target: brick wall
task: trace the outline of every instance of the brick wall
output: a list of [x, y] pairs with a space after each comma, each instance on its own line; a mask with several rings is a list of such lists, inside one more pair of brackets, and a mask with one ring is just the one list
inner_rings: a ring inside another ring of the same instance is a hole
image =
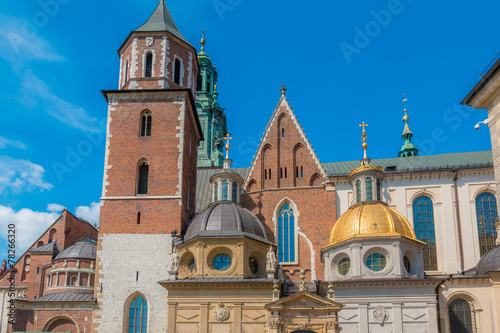
[[[90, 332], [91, 325], [92, 311], [91, 309], [84, 310], [80, 309], [76, 310], [72, 309], [56, 309], [24, 310], [18, 309], [16, 312], [16, 323], [13, 327], [14, 331], [40, 332], [49, 328], [50, 328], [52, 332], [70, 332], [70, 328], [74, 332]], [[60, 306], [63, 304], [58, 304], [55, 306]]]

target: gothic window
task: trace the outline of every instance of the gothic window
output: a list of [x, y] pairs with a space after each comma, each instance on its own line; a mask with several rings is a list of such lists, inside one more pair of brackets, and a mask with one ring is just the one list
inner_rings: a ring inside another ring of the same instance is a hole
[[228, 200], [228, 182], [227, 180], [223, 180], [222, 183], [222, 199], [223, 201]]
[[382, 200], [381, 191], [382, 193], [381, 188], [381, 183], [380, 179], [378, 179], [376, 180], [377, 192], [377, 199], [375, 200]]
[[267, 180], [267, 169], [265, 169], [265, 180]]
[[174, 81], [175, 83], [180, 85], [181, 71], [181, 63], [179, 59], [175, 59], [174, 72]]
[[141, 113], [141, 126], [140, 135], [144, 137], [145, 136], [151, 136], [152, 122], [152, 116], [150, 110], [146, 110]]
[[237, 202], [238, 186], [236, 182], [233, 182], [232, 185], [232, 200], [233, 202]]
[[295, 262], [296, 247], [295, 240], [295, 224], [294, 213], [292, 209], [289, 204], [285, 204], [281, 209], [278, 216], [278, 258], [279, 262]]
[[368, 177], [365, 182], [366, 190], [366, 200], [368, 201], [373, 200], [373, 188], [372, 184], [373, 184], [372, 178]]
[[280, 178], [283, 178], [283, 168], [280, 168]]
[[296, 166], [296, 178], [300, 177], [299, 176], [299, 168], [300, 167]]
[[471, 303], [464, 299], [460, 298], [455, 298], [449, 305], [449, 312], [450, 332], [471, 333], [475, 333], [476, 331], [475, 314], [474, 307]]
[[271, 179], [271, 169], [269, 169], [269, 179]]
[[214, 187], [214, 201], [218, 201], [218, 182], [215, 182]]
[[282, 134], [281, 132], [283, 139], [285, 135], [285, 133], [284, 128], [282, 128]]
[[497, 235], [496, 228], [494, 224], [498, 214], [497, 209], [497, 205], [495, 196], [493, 194], [486, 192], [479, 194], [476, 198], [476, 212], [478, 228], [479, 239], [480, 249], [481, 256], [487, 252], [495, 247], [495, 242]]
[[37, 245], [37, 247], [40, 247], [44, 245], [43, 242], [44, 241], [39, 241]]
[[148, 308], [146, 300], [143, 297], [139, 296], [133, 300], [130, 306], [129, 319], [129, 333], [147, 333], [147, 324]]
[[203, 78], [201, 74], [198, 74], [197, 77], [197, 91], [201, 91], [203, 86]]
[[77, 275], [72, 275], [70, 278], [69, 285], [72, 286], [77, 286]]
[[300, 170], [300, 177], [303, 178], [303, 168], [301, 165]]
[[150, 52], [149, 51], [146, 55], [145, 68], [145, 77], [152, 77], [153, 58], [153, 54]]
[[48, 243], [52, 243], [52, 242], [54, 239], [54, 237], [56, 233], [56, 229], [54, 228], [50, 230], [49, 235], [49, 239]]
[[147, 194], [148, 192], [148, 187], [149, 169], [149, 165], [147, 161], [143, 161], [139, 163], [138, 170], [138, 179], [137, 194]]
[[285, 178], [287, 178], [287, 169], [285, 166]]
[[436, 244], [434, 220], [433, 209], [433, 202], [428, 196], [420, 196], [414, 200], [413, 205], [414, 228], [417, 238], [427, 244], [424, 250], [424, 271], [437, 271], [437, 261]]
[[358, 179], [355, 184], [357, 185], [355, 185], [356, 191], [356, 201], [357, 203], [361, 202], [361, 181]]

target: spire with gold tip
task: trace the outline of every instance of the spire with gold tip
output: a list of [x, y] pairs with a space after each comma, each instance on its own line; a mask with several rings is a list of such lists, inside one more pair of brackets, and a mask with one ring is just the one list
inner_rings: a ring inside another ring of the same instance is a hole
[[409, 128], [409, 127], [408, 123], [410, 118], [407, 113], [406, 103], [407, 101], [405, 94], [403, 94], [404, 98], [403, 100], [404, 106], [404, 115], [402, 119], [405, 125], [404, 126], [404, 130], [402, 135], [402, 139], [403, 139], [405, 143], [402, 147], [401, 151], [399, 152], [398, 157], [418, 156], [418, 149], [416, 149], [415, 145], [411, 143], [411, 139], [413, 135], [413, 134]]
[[383, 168], [379, 166], [373, 166], [371, 163], [371, 159], [367, 157], [367, 150], [368, 146], [367, 142], [367, 133], [365, 129], [368, 125], [364, 121], [358, 126], [362, 128], [361, 140], [362, 138], [362, 146], [364, 153], [363, 159], [361, 160], [360, 167], [354, 169], [350, 171], [349, 177], [350, 181], [356, 176], [360, 173], [374, 172], [379, 173], [383, 173]]

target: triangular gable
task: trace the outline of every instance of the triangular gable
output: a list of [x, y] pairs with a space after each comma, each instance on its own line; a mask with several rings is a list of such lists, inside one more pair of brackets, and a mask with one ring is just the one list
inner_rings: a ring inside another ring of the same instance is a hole
[[300, 304], [308, 304], [318, 310], [321, 310], [321, 308], [338, 308], [337, 312], [342, 309], [344, 305], [327, 298], [325, 298], [304, 290], [289, 296], [280, 299], [270, 303], [266, 305], [266, 309], [270, 310], [277, 309], [284, 309], [297, 306]]
[[[263, 151], [269, 143], [270, 136], [272, 136], [271, 132], [272, 128], [277, 129], [279, 118], [284, 112], [292, 123], [295, 130], [298, 131], [300, 142], [304, 147], [306, 151], [314, 163], [316, 172], [323, 180], [327, 175], [309, 140], [306, 136], [294, 112], [288, 102], [284, 93], [282, 93], [280, 100], [272, 115], [270, 120], [268, 123], [265, 131], [253, 160], [251, 167], [245, 182], [244, 188], [247, 189], [250, 181], [254, 179], [261, 179], [262, 175], [256, 174], [260, 172], [260, 168], [255, 168], [261, 161]], [[290, 177], [294, 177], [296, 170], [288, 170]], [[274, 173], [273, 177], [278, 177], [280, 176]], [[276, 173], [276, 170], [272, 171]]]

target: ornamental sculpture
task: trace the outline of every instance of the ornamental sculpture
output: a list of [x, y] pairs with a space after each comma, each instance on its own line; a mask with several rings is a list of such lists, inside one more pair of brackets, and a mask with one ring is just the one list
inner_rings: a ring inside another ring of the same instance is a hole
[[214, 318], [218, 321], [224, 321], [228, 319], [229, 317], [229, 311], [227, 307], [221, 302], [213, 309], [213, 314]]
[[266, 266], [266, 270], [275, 270], [276, 266], [277, 266], [277, 262], [275, 254], [271, 246], [270, 245], [268, 252], [267, 251]]
[[373, 315], [380, 325], [383, 325], [386, 320], [388, 319], [388, 315], [387, 311], [384, 307], [380, 306], [373, 310]]
[[179, 266], [179, 255], [177, 251], [178, 250], [174, 248], [173, 253], [169, 254], [168, 259], [167, 267], [169, 271], [177, 271]]

